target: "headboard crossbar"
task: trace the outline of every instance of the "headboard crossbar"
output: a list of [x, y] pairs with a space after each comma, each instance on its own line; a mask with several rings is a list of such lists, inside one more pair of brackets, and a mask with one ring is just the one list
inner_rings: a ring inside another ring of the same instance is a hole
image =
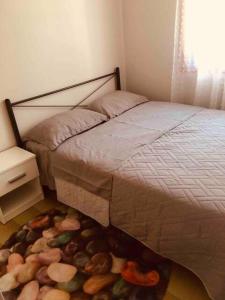
[[[19, 107], [23, 108], [25, 107], [29, 108], [36, 107], [45, 108], [50, 107], [61, 108], [65, 107], [73, 109], [80, 105], [82, 103], [95, 93], [114, 77], [116, 75], [112, 75], [110, 78], [105, 81], [93, 91], [84, 98], [81, 100], [75, 105], [32, 105], [22, 104], [22, 105], [19, 103], [25, 103], [20, 101], [12, 103], [12, 106], [15, 107]], [[29, 101], [31, 101], [37, 99], [39, 99], [35, 97], [35, 99], [29, 99]], [[22, 101], [24, 101], [23, 99]], [[60, 91], [61, 93], [61, 90]]]
[[[41, 94], [21, 100], [13, 102], [9, 99], [5, 99], [5, 103], [9, 117], [17, 144], [19, 147], [23, 147], [23, 144], [18, 127], [13, 109], [14, 107], [18, 107], [45, 108], [50, 107], [57, 108], [61, 107], [62, 108], [66, 108], [74, 109], [86, 100], [101, 88], [108, 82], [112, 79], [115, 78], [116, 82], [116, 89], [121, 91], [120, 71], [119, 67], [117, 67], [114, 72], [101, 76], [68, 86], [60, 89]], [[105, 78], [107, 78], [107, 80], [105, 81], [98, 87], [84, 98], [75, 105], [34, 105], [22, 104], [28, 102], [42, 98], [51, 95], [61, 92], [87, 84], [93, 82], [98, 81]]]

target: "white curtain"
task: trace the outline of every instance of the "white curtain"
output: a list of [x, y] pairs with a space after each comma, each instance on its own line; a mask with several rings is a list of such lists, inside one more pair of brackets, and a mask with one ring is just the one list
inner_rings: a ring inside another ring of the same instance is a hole
[[174, 61], [173, 70], [171, 101], [219, 109], [225, 109], [225, 0], [178, 0], [177, 11], [175, 41]]

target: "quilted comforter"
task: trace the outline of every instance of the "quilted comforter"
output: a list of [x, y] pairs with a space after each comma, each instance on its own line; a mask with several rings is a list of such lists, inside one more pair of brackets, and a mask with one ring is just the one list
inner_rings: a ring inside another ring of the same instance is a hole
[[212, 298], [216, 300], [225, 300], [225, 294], [225, 111], [203, 109], [193, 116], [151, 143], [142, 147], [132, 156], [121, 164], [119, 169], [114, 172], [111, 209], [110, 213], [112, 224], [118, 227], [136, 238], [157, 252], [187, 267], [200, 277]]
[[[134, 108], [113, 119], [90, 130], [65, 141], [54, 151], [50, 153], [45, 148], [30, 142], [28, 147], [34, 151], [39, 159], [39, 166], [42, 171], [42, 178], [47, 179], [54, 169], [54, 176], [66, 173], [77, 186], [106, 199], [110, 204], [110, 220], [112, 224], [132, 235], [157, 252], [187, 267], [201, 278], [212, 298], [216, 300], [225, 300], [225, 112], [184, 105], [150, 101]], [[92, 216], [93, 207], [92, 202], [88, 211]]]

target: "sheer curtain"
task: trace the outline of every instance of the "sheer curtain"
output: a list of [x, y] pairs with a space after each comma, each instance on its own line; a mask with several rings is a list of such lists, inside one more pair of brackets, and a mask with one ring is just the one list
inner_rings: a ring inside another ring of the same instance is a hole
[[172, 86], [171, 101], [197, 105], [207, 107], [221, 109], [225, 109], [225, 19], [225, 0], [178, 0], [176, 26], [174, 60]]

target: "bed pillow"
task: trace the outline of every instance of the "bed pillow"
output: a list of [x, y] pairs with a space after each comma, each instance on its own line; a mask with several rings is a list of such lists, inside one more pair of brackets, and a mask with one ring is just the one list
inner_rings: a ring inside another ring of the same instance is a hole
[[110, 118], [113, 118], [134, 107], [142, 103], [149, 101], [145, 96], [143, 96], [128, 92], [124, 91], [116, 91], [114, 92], [106, 95], [90, 103], [88, 106], [89, 109], [100, 113], [104, 114]]
[[27, 133], [25, 137], [25, 141], [34, 141], [38, 143], [42, 144], [46, 146], [51, 150], [55, 150], [58, 146], [66, 140], [71, 137], [79, 134], [109, 119], [104, 115], [97, 112], [91, 111], [87, 109], [80, 108], [76, 108], [76, 109], [58, 114], [42, 122], [37, 125]]

